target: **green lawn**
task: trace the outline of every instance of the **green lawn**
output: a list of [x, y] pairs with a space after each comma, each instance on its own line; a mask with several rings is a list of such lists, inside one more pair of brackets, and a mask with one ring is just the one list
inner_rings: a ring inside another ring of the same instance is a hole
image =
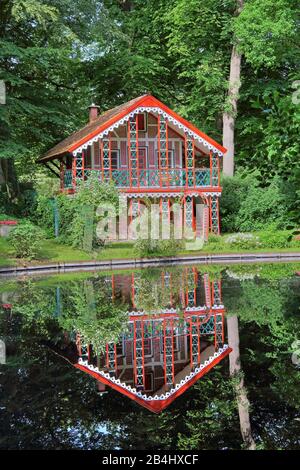
[[[96, 251], [93, 253], [89, 253], [64, 245], [58, 243], [54, 240], [46, 240], [41, 243], [38, 259], [30, 261], [33, 264], [40, 264], [50, 262], [65, 262], [99, 260], [124, 259], [134, 258], [133, 248], [133, 244], [129, 242], [114, 243], [107, 246], [102, 250]], [[195, 251], [193, 250], [189, 251], [185, 250], [180, 253], [180, 255], [186, 255], [232, 253], [255, 252], [259, 253], [266, 252], [300, 252], [300, 247], [252, 249], [251, 250], [237, 249], [222, 246], [217, 250], [215, 246], [210, 247], [208, 242], [202, 250]], [[0, 238], [0, 266], [4, 266], [28, 264], [28, 260], [15, 259], [13, 249], [6, 238]]]

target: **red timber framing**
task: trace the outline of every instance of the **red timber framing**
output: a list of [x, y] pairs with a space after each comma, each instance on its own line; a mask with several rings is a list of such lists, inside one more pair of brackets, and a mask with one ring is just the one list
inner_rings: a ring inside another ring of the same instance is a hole
[[163, 319], [164, 349], [163, 347], [164, 355], [164, 368], [165, 384], [169, 385], [173, 385], [175, 381], [174, 364], [174, 328], [173, 319]]
[[145, 383], [145, 369], [144, 365], [145, 361], [144, 344], [144, 333], [143, 322], [139, 319], [134, 321], [134, 339], [133, 343], [134, 353], [134, 379], [137, 389], [144, 387]]
[[103, 384], [117, 391], [123, 395], [131, 399], [140, 405], [155, 413], [159, 413], [165, 409], [176, 399], [192, 386], [202, 377], [218, 364], [231, 353], [232, 349], [228, 348], [205, 367], [192, 377], [192, 378], [179, 388], [174, 393], [162, 400], [150, 400], [146, 401], [144, 398], [114, 382], [104, 376], [100, 376], [97, 372], [91, 370], [84, 365], [78, 363], [72, 364], [77, 369], [83, 371]]
[[220, 234], [220, 229], [219, 208], [219, 198], [217, 195], [213, 194], [209, 196], [209, 210], [210, 230], [211, 232], [216, 234]]
[[[180, 291], [185, 293], [184, 312], [180, 313], [175, 310], [158, 313], [144, 314], [140, 311], [128, 312], [128, 327], [117, 343], [107, 343], [105, 355], [101, 357], [94, 352], [95, 348], [83, 345], [81, 334], [76, 334], [76, 342], [78, 354], [80, 361], [72, 364], [77, 368], [87, 373], [102, 383], [116, 390], [150, 410], [158, 413], [167, 406], [230, 353], [231, 349], [224, 345], [224, 330], [225, 312], [221, 298], [221, 280], [210, 281], [208, 274], [201, 276], [195, 267], [191, 268], [186, 267], [184, 271]], [[162, 272], [161, 281], [164, 290], [169, 289], [172, 298], [172, 281], [170, 272]], [[135, 276], [132, 272], [131, 279], [132, 302], [134, 306], [135, 288]], [[114, 290], [118, 282], [117, 275], [111, 279], [112, 293], [112, 298], [116, 298]], [[126, 351], [121, 355], [117, 356], [117, 345], [127, 344]], [[153, 378], [149, 386], [149, 374], [155, 377], [156, 368], [157, 372], [156, 378], [162, 380], [155, 387]], [[207, 307], [197, 308], [199, 302]], [[204, 283], [204, 297], [201, 292], [203, 288], [202, 279]]]
[[[88, 125], [78, 132], [78, 139], [72, 139], [62, 153], [48, 157], [60, 161], [60, 171], [61, 189], [71, 193], [75, 191], [80, 180], [85, 179], [94, 172], [103, 181], [108, 182], [113, 180], [120, 192], [127, 194], [129, 198], [146, 197], [160, 199], [161, 217], [167, 216], [167, 211], [161, 209], [168, 199], [168, 218], [170, 222], [170, 202], [172, 198], [182, 195], [183, 223], [197, 235], [197, 226], [195, 216], [195, 204], [198, 196], [209, 200], [209, 230], [214, 233], [220, 233], [219, 200], [222, 190], [220, 186], [220, 159], [227, 150], [151, 95], [144, 95], [102, 115], [98, 126]], [[142, 129], [139, 118], [143, 114], [147, 114], [147, 125]], [[72, 168], [63, 164], [64, 157], [72, 158]], [[129, 202], [129, 218], [132, 218], [132, 202]]]
[[158, 163], [159, 173], [160, 187], [163, 188], [165, 187], [170, 188], [169, 165], [169, 161], [168, 128], [168, 123], [167, 119], [158, 114], [157, 121], [157, 145]]
[[101, 158], [102, 158], [103, 169], [102, 173], [103, 177], [103, 181], [108, 183], [112, 178], [111, 156], [111, 135], [109, 134], [108, 138], [103, 139], [102, 144], [102, 154]]
[[195, 187], [195, 146], [194, 139], [191, 139], [186, 133], [185, 136], [185, 140], [184, 138], [185, 146], [185, 151], [186, 173], [186, 187], [188, 188]]

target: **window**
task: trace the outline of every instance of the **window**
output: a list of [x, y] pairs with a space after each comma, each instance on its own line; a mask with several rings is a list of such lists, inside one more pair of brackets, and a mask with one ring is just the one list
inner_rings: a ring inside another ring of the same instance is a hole
[[148, 131], [147, 130], [147, 114], [145, 113], [142, 113], [138, 114], [138, 130], [144, 132]]
[[138, 157], [139, 169], [146, 169], [147, 167], [147, 148], [145, 147], [139, 147], [138, 150]]
[[114, 169], [118, 169], [119, 165], [119, 150], [112, 150], [111, 153], [111, 168]]
[[149, 338], [145, 338], [144, 341], [144, 356], [151, 357], [152, 355], [152, 340]]
[[154, 390], [154, 381], [153, 372], [150, 372], [145, 374], [145, 387], [144, 391], [146, 392], [150, 392]]
[[84, 167], [87, 168], [91, 168], [91, 146], [88, 146], [86, 150], [84, 152]]

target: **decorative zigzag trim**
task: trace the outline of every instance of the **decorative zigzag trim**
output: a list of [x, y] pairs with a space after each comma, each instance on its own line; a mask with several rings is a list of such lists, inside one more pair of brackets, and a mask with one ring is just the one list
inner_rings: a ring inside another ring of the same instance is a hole
[[102, 371], [90, 364], [88, 364], [88, 361], [85, 361], [80, 358], [78, 361], [79, 364], [87, 368], [93, 372], [100, 375], [104, 377], [108, 380], [125, 389], [132, 393], [138, 397], [143, 399], [147, 401], [160, 400], [164, 400], [168, 398], [175, 393], [184, 385], [194, 377], [202, 370], [206, 367], [228, 349], [228, 345], [224, 344], [222, 348], [221, 348], [211, 356], [207, 360], [188, 375], [183, 379], [173, 388], [168, 392], [159, 396], [155, 395], [154, 397], [145, 395], [133, 388], [129, 385], [127, 385], [114, 377], [111, 377], [109, 374]]
[[[206, 311], [212, 309], [220, 309], [224, 308], [224, 306], [220, 304], [221, 305], [214, 304], [214, 305], [210, 307], [206, 306], [190, 307], [186, 307], [184, 310], [188, 312], [202, 311]], [[142, 310], [137, 310], [139, 311], [127, 311], [126, 314], [130, 316], [142, 316], [147, 315], [147, 312], [146, 312]], [[177, 314], [182, 311], [175, 308], [170, 308], [168, 309], [164, 309], [157, 313], [160, 314], [165, 314], [172, 313]]]
[[214, 146], [205, 140], [205, 139], [194, 132], [164, 111], [158, 107], [138, 107], [132, 112], [128, 114], [122, 118], [102, 132], [98, 134], [82, 145], [73, 151], [74, 156], [78, 153], [80, 153], [89, 146], [106, 136], [112, 131], [117, 128], [121, 125], [125, 124], [128, 120], [136, 114], [146, 112], [153, 112], [161, 115], [171, 123], [184, 131], [188, 135], [193, 138], [197, 141], [205, 146], [208, 150], [213, 152], [220, 156], [223, 156], [223, 153]]

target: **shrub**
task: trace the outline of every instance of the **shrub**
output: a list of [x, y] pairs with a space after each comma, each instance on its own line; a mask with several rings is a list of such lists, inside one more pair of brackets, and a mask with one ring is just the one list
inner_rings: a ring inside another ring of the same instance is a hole
[[243, 178], [241, 174], [237, 173], [234, 177], [227, 177], [223, 176], [222, 181], [222, 188], [223, 186], [222, 196], [220, 199], [220, 214], [221, 218], [222, 232], [232, 232], [236, 231], [236, 218], [240, 208], [243, 199], [244, 199], [250, 184], [249, 178]]
[[37, 201], [37, 208], [34, 222], [44, 229], [48, 237], [54, 237], [54, 204], [56, 204], [58, 210], [59, 226], [59, 241], [68, 245], [88, 251], [99, 246], [103, 246], [104, 240], [99, 240], [96, 231], [97, 224], [103, 215], [97, 215], [97, 209], [100, 204], [109, 204], [117, 210], [119, 194], [114, 184], [100, 183], [98, 178], [92, 175], [86, 180], [80, 183], [77, 192], [72, 196], [61, 193], [55, 195], [51, 198], [43, 191], [39, 195]]
[[258, 236], [248, 233], [238, 233], [226, 237], [224, 243], [236, 248], [247, 249], [249, 249], [260, 248], [262, 245], [260, 241]]
[[232, 178], [225, 177], [222, 182], [223, 190], [222, 196], [220, 200], [220, 210], [222, 229], [223, 232], [242, 232], [263, 230], [267, 225], [272, 224], [277, 228], [285, 228], [289, 225], [287, 201], [286, 196], [282, 191], [282, 183], [276, 175], [268, 186], [263, 185], [258, 171], [250, 173], [238, 173]]
[[[112, 211], [117, 212], [119, 200], [119, 193], [114, 183], [109, 183], [99, 182], [97, 176], [92, 175], [85, 181], [80, 183], [79, 190], [74, 196], [72, 206], [73, 218], [69, 226], [69, 236], [72, 246], [89, 251], [94, 248], [103, 247], [107, 235], [103, 234], [103, 238], [99, 237], [96, 230], [98, 222], [104, 217], [104, 213]], [[102, 206], [103, 210], [98, 211]]]
[[11, 231], [8, 238], [15, 251], [16, 258], [24, 258], [33, 259], [37, 255], [38, 249], [40, 243], [43, 238], [43, 233], [39, 228], [35, 226], [30, 223], [26, 222], [18, 225]]
[[261, 245], [264, 248], [284, 248], [290, 246], [290, 241], [289, 243], [290, 236], [290, 232], [288, 231], [271, 230], [268, 230], [261, 232], [258, 234]]
[[204, 245], [204, 249], [207, 248], [208, 248], [213, 251], [219, 251], [224, 249], [224, 242], [223, 238], [219, 235], [216, 235], [211, 233], [208, 237], [208, 241], [207, 245]]
[[272, 224], [277, 228], [283, 228], [288, 224], [288, 220], [286, 216], [286, 209], [285, 204], [279, 185], [277, 178], [274, 178], [271, 184], [264, 188], [253, 186], [249, 188], [245, 198], [242, 202], [236, 218], [236, 223], [238, 230], [245, 231], [263, 230], [268, 224]]
[[149, 238], [144, 239], [140, 238], [135, 243], [133, 248], [135, 256], [140, 257], [163, 256], [170, 256], [174, 255], [183, 248], [183, 244], [182, 240], [177, 240], [173, 238], [168, 239], [164, 240], [158, 239], [153, 240]]

